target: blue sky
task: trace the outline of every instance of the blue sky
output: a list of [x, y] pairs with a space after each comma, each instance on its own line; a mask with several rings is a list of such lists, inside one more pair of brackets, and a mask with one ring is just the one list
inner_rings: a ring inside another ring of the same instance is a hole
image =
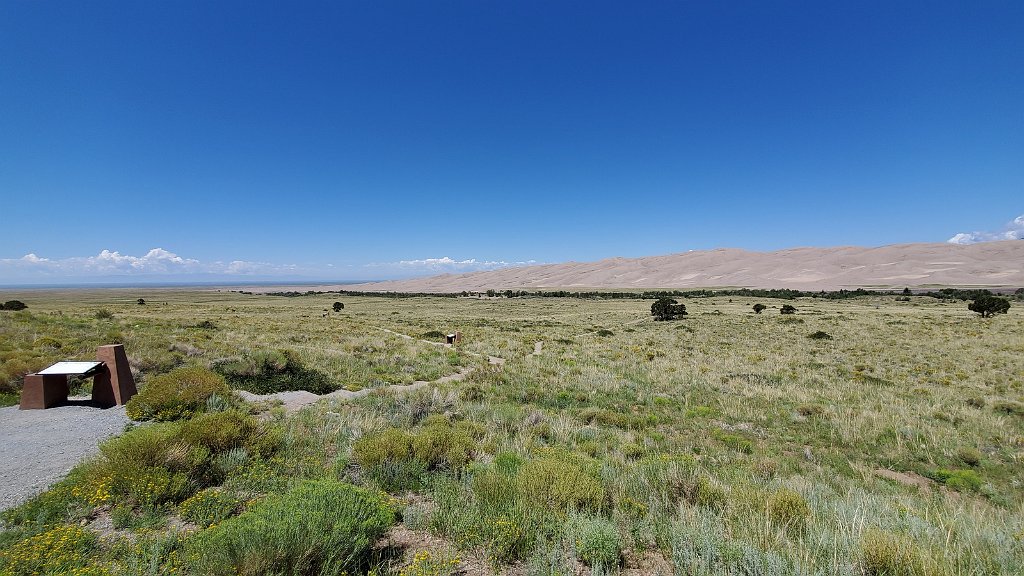
[[729, 246], [763, 251], [793, 246], [866, 245], [946, 240], [961, 232], [966, 242], [1024, 235], [1024, 152], [1024, 2], [443, 2], [59, 2], [10, 0], [0, 5], [0, 284], [124, 274], [167, 276], [236, 275], [329, 279], [363, 279], [515, 264], [647, 255]]

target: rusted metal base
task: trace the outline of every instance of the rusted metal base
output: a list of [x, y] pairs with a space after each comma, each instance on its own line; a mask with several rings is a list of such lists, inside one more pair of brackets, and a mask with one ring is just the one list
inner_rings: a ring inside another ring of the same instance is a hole
[[21, 396], [20, 409], [44, 409], [59, 405], [67, 402], [69, 391], [67, 376], [59, 374], [46, 375], [34, 374], [25, 375]]
[[93, 403], [102, 407], [108, 407], [125, 404], [129, 399], [137, 393], [136, 385], [122, 344], [100, 346], [97, 350], [97, 360], [104, 362], [106, 368], [94, 377], [92, 396]]

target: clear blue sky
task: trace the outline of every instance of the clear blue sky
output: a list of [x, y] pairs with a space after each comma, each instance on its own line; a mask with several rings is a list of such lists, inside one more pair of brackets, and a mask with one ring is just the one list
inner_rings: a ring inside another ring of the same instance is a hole
[[[5, 0], [0, 5], [0, 231], [0, 283], [31, 277], [30, 253], [71, 275], [106, 249], [134, 259], [116, 265], [151, 273], [145, 254], [156, 247], [198, 262], [188, 270], [212, 272], [229, 261], [245, 261], [237, 269], [341, 279], [415, 273], [418, 266], [387, 263], [445, 257], [456, 260], [553, 262], [668, 253], [725, 246], [764, 250], [803, 245], [865, 245], [946, 240], [958, 232], [998, 231], [1024, 212], [1024, 2], [496, 2], [313, 2], [45, 1]], [[181, 263], [159, 252], [150, 259], [172, 272]]]

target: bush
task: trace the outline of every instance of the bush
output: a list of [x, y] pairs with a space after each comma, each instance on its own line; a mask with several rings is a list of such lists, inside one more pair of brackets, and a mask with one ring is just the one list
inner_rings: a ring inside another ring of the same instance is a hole
[[45, 574], [76, 574], [89, 563], [89, 556], [97, 547], [98, 538], [91, 530], [74, 525], [59, 525], [46, 531], [18, 541], [0, 551], [0, 572], [10, 576]]
[[236, 498], [220, 489], [210, 488], [199, 492], [180, 504], [178, 509], [182, 518], [201, 527], [206, 528], [214, 524], [219, 523], [235, 514], [241, 506], [241, 502]]
[[249, 510], [197, 535], [189, 544], [191, 554], [187, 554], [189, 572], [216, 575], [313, 574], [363, 573], [369, 564], [373, 545], [395, 521], [394, 510], [377, 495], [358, 487], [332, 480], [303, 481], [283, 494], [269, 496]]
[[830, 340], [834, 338], [831, 335], [823, 331], [819, 330], [809, 335], [808, 338], [818, 340]]
[[412, 447], [414, 457], [431, 469], [458, 470], [464, 468], [470, 460], [475, 449], [475, 443], [468, 432], [465, 426], [453, 426], [446, 421], [432, 423], [413, 436]]
[[9, 300], [0, 305], [0, 310], [17, 311], [23, 310], [27, 308], [27, 306], [24, 302], [17, 300]]
[[214, 363], [213, 369], [224, 376], [228, 383], [235, 389], [243, 389], [256, 394], [268, 394], [286, 391], [304, 390], [317, 394], [326, 394], [332, 392], [339, 387], [323, 373], [303, 366], [295, 352], [290, 350], [271, 350], [251, 353], [240, 358], [225, 360]]
[[334, 302], [332, 308], [334, 312], [339, 312], [345, 308], [344, 304], [341, 302]]
[[764, 310], [768, 307], [766, 305], [759, 303], [753, 305], [753, 309], [756, 314], [761, 314], [763, 310]]
[[664, 321], [676, 319], [678, 317], [687, 315], [685, 304], [680, 304], [674, 299], [666, 297], [660, 297], [651, 305], [651, 315], [654, 316], [656, 321]]
[[589, 510], [601, 509], [605, 496], [603, 488], [591, 466], [587, 466], [580, 456], [561, 452], [553, 452], [545, 456], [528, 461], [518, 470], [517, 481], [519, 490], [527, 501], [555, 512], [564, 512], [570, 509]]
[[202, 367], [190, 366], [175, 369], [165, 374], [156, 376], [142, 385], [138, 393], [127, 402], [127, 415], [134, 420], [151, 420], [164, 421], [185, 418], [202, 411], [209, 397], [215, 394], [226, 397], [231, 394], [224, 378]]
[[968, 305], [969, 310], [980, 314], [982, 318], [991, 317], [997, 314], [1006, 314], [1010, 307], [1010, 302], [1005, 298], [992, 295], [981, 295]]
[[412, 440], [410, 434], [395, 428], [389, 428], [377, 433], [365, 435], [353, 444], [353, 458], [364, 469], [372, 469], [387, 461], [403, 460], [411, 458], [412, 452]]
[[800, 494], [788, 489], [781, 489], [770, 495], [767, 504], [767, 509], [770, 520], [775, 526], [786, 529], [802, 529], [810, 515], [810, 509], [806, 501]]
[[795, 307], [789, 304], [784, 304], [780, 309], [780, 313], [785, 315], [794, 314], [798, 311]]
[[389, 490], [416, 489], [425, 471], [432, 470], [460, 471], [468, 464], [476, 447], [468, 424], [461, 423], [453, 425], [446, 420], [432, 421], [417, 432], [411, 433], [392, 428], [364, 436], [353, 444], [353, 459], [383, 488]]
[[279, 444], [280, 438], [254, 417], [235, 410], [202, 414], [184, 423], [181, 432], [181, 437], [188, 443], [207, 448], [213, 454], [226, 453], [233, 450], [242, 448], [251, 454], [265, 456], [275, 451]]
[[937, 469], [924, 474], [934, 480], [941, 483], [950, 488], [959, 491], [972, 491], [976, 492], [981, 489], [983, 483], [981, 478], [975, 470], [959, 470]]
[[109, 309], [101, 308], [94, 313], [94, 318], [101, 320], [106, 320], [111, 319], [115, 316], [113, 314]]
[[865, 535], [861, 543], [863, 567], [865, 573], [871, 576], [918, 576], [924, 574], [923, 564], [919, 548], [913, 540], [906, 536], [885, 531], [877, 530], [870, 530]]
[[608, 520], [600, 517], [577, 519], [571, 529], [573, 534], [577, 558], [589, 566], [596, 567], [610, 568], [619, 565], [621, 556], [622, 541], [616, 526]]

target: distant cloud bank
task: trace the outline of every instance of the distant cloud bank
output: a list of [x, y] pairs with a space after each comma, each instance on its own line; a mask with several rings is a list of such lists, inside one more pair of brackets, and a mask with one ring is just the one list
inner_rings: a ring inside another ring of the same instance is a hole
[[124, 255], [117, 251], [104, 250], [95, 256], [75, 257], [52, 259], [30, 253], [18, 259], [0, 259], [0, 282], [7, 280], [32, 280], [39, 281], [84, 278], [152, 275], [161, 276], [185, 276], [198, 274], [211, 275], [277, 275], [292, 274], [299, 271], [298, 266], [242, 261], [220, 262], [202, 262], [195, 259], [185, 258], [162, 248], [154, 248], [141, 256]]
[[505, 268], [537, 264], [535, 260], [510, 262], [504, 261], [478, 260], [474, 258], [461, 260], [456, 260], [445, 256], [440, 258], [429, 258], [413, 260], [403, 260], [395, 262], [370, 264], [366, 267], [395, 272], [406, 275], [413, 273], [442, 273], [447, 272], [458, 273], [493, 270]]
[[971, 244], [982, 242], [1024, 239], [1024, 214], [1009, 222], [1001, 231], [991, 232], [978, 231], [957, 233], [946, 241], [949, 243], [956, 244]]
[[191, 258], [186, 258], [162, 248], [154, 248], [139, 257], [116, 251], [103, 250], [97, 255], [61, 258], [49, 258], [32, 253], [16, 258], [0, 259], [0, 284], [54, 284], [84, 281], [100, 281], [118, 283], [138, 281], [192, 281], [197, 280], [228, 281], [313, 279], [320, 280], [370, 280], [390, 278], [402, 278], [451, 272], [456, 273], [491, 270], [536, 264], [532, 261], [511, 262], [470, 258], [461, 260], [445, 257], [346, 266], [278, 264], [238, 260], [205, 262]]

